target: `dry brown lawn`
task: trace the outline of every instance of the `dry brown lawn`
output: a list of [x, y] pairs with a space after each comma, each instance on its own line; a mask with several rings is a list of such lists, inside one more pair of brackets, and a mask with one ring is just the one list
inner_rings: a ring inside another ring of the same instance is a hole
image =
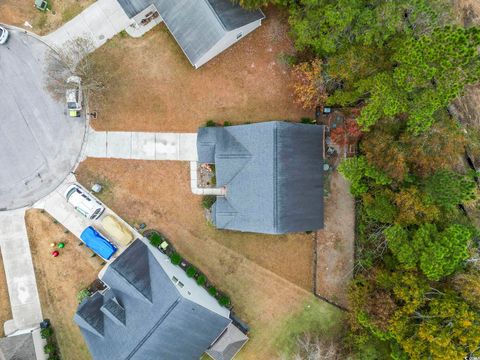
[[3, 324], [8, 320], [12, 319], [11, 309], [9, 299], [8, 291], [4, 269], [2, 256], [0, 256], [0, 336], [4, 336], [4, 331]]
[[277, 119], [296, 119], [308, 115], [313, 116], [313, 111], [307, 112], [295, 105], [292, 98], [290, 69], [281, 60], [282, 54], [293, 52], [293, 46], [287, 35], [288, 28], [285, 14], [275, 9], [266, 12], [267, 18], [261, 27], [199, 69], [194, 69], [164, 25], [158, 26], [140, 39], [134, 39], [127, 36], [117, 36], [93, 54], [101, 70], [110, 73], [107, 96], [91, 100], [91, 109], [99, 111], [99, 119], [92, 123], [97, 130], [194, 132], [209, 119], [221, 122], [228, 121], [235, 123], [250, 121], [254, 122]]
[[[76, 172], [78, 180], [89, 189], [96, 180], [108, 185], [105, 194], [100, 196], [108, 205], [123, 218], [133, 224], [146, 223], [148, 228], [154, 228], [165, 234], [182, 253], [192, 262], [202, 264], [216, 257], [205, 250], [208, 243], [217, 244], [231, 250], [238, 255], [238, 259], [246, 258], [303, 288], [308, 290], [312, 289], [312, 262], [313, 234], [298, 233], [278, 236], [217, 230], [207, 223], [201, 203], [202, 197], [191, 193], [189, 175], [189, 166], [188, 162], [150, 161], [136, 161], [90, 158], [80, 164]], [[231, 261], [225, 260], [221, 271], [226, 274], [235, 270], [237, 266], [235, 258]], [[212, 276], [220, 276], [211, 272]]]
[[[70, 20], [78, 14], [95, 0], [49, 0], [51, 10], [44, 12], [40, 11], [34, 7], [34, 0], [0, 0], [0, 22], [21, 27], [34, 32], [40, 35], [44, 35], [56, 29], [66, 22]], [[24, 26], [26, 21], [33, 27]]]
[[231, 297], [235, 312], [251, 326], [251, 339], [239, 355], [239, 359], [277, 359], [279, 350], [276, 337], [287, 332], [285, 321], [294, 314], [303, 311], [307, 303], [314, 303], [318, 311], [315, 316], [318, 322], [328, 327], [340, 317], [340, 313], [328, 304], [315, 300], [309, 292], [311, 288], [312, 235], [294, 234], [283, 236], [269, 236], [258, 234], [244, 234], [217, 230], [207, 225], [201, 205], [201, 198], [190, 193], [188, 163], [135, 161], [103, 159], [86, 159], [76, 171], [78, 180], [84, 185], [90, 187], [93, 182], [99, 181], [106, 185], [105, 191], [100, 197], [117, 213], [132, 224], [146, 223], [148, 228], [158, 229], [168, 237], [180, 253], [202, 270], [220, 289], [226, 291]]
[[[26, 214], [26, 220], [27, 228], [40, 298], [43, 316], [51, 320], [63, 359], [68, 360], [86, 360], [91, 359], [78, 327], [72, 320], [78, 304], [76, 297], [78, 291], [87, 286], [96, 278], [99, 270], [98, 262], [92, 261], [86, 254], [79, 250], [77, 239], [69, 233], [65, 233], [65, 228], [55, 222], [49, 215], [38, 210], [29, 210]], [[50, 242], [61, 242], [66, 244], [65, 248], [60, 250], [60, 256], [56, 258], [51, 257]]]

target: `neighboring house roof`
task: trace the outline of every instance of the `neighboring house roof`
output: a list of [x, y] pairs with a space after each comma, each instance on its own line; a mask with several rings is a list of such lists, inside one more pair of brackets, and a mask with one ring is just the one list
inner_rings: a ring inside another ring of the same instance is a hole
[[230, 324], [227, 328], [225, 332], [219, 340], [209, 349], [205, 352], [209, 355], [214, 359], [219, 360], [228, 360], [233, 358], [240, 350], [245, 344], [248, 340], [248, 337], [232, 324]]
[[36, 360], [35, 350], [32, 336], [31, 333], [27, 334], [5, 337], [0, 339], [0, 359], [11, 360]]
[[131, 19], [150, 5], [154, 4], [168, 28], [190, 61], [194, 65], [228, 32], [229, 32], [266, 17], [260, 10], [249, 11], [241, 8], [238, 4], [234, 4], [229, 0], [117, 0]]
[[217, 187], [226, 187], [226, 196], [218, 196], [212, 208], [212, 219], [217, 228], [253, 232], [277, 234], [320, 229], [323, 225], [323, 126], [292, 123], [277, 121], [237, 126], [201, 128], [198, 133], [197, 142], [198, 159], [200, 163], [214, 163]]
[[80, 304], [74, 317], [95, 360], [119, 359], [157, 360], [198, 359], [221, 334], [231, 322], [231, 320], [182, 296], [146, 245], [141, 240], [137, 240], [107, 267], [102, 279], [110, 288], [103, 293], [95, 293]]

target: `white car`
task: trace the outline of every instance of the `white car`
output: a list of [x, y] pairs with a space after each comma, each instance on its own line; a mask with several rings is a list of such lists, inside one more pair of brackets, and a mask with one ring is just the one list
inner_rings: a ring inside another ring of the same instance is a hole
[[93, 220], [97, 219], [101, 216], [105, 209], [105, 207], [98, 201], [93, 198], [81, 188], [74, 184], [67, 188], [64, 195], [68, 203], [72, 205], [77, 211], [87, 218]]
[[8, 38], [9, 34], [9, 32], [4, 27], [0, 26], [0, 45], [1, 45], [5, 44]]
[[81, 86], [81, 81], [80, 77], [76, 76], [70, 76], [67, 80], [66, 99], [68, 111], [76, 114], [76, 113], [82, 110], [82, 106], [83, 96]]

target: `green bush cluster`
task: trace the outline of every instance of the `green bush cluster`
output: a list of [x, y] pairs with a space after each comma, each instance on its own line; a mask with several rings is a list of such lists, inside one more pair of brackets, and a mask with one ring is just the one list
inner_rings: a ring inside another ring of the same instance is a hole
[[91, 295], [90, 291], [88, 289], [84, 288], [85, 289], [80, 290], [77, 295], [77, 299], [80, 304], [83, 300]]
[[149, 240], [151, 245], [156, 247], [160, 246], [160, 245], [163, 241], [164, 240], [162, 236], [159, 234], [155, 232], [150, 235]]
[[204, 276], [206, 275], [200, 274], [197, 279], [197, 283], [199, 286], [203, 286], [206, 282], [206, 277]]
[[193, 278], [195, 275], [197, 271], [194, 267], [190, 265], [186, 270], [186, 272], [185, 270], [187, 276], [191, 278]]
[[171, 263], [174, 265], [179, 265], [182, 259], [182, 257], [177, 253], [175, 252], [170, 255], [170, 256]]
[[[203, 208], [208, 209], [209, 209], [212, 207], [216, 200], [216, 196], [212, 195], [205, 195], [204, 197], [203, 195], [202, 204]], [[216, 183], [216, 178], [215, 181]]]

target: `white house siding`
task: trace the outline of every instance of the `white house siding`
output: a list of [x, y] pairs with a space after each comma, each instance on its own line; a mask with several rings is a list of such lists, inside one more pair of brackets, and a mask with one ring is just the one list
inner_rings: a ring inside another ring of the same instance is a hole
[[[260, 26], [261, 26], [261, 19], [256, 21], [234, 30], [226, 33], [224, 37], [220, 40], [202, 57], [193, 65], [197, 69], [216, 56], [238, 41], [242, 39], [251, 32]], [[241, 33], [244, 35], [237, 40], [237, 35]]]

